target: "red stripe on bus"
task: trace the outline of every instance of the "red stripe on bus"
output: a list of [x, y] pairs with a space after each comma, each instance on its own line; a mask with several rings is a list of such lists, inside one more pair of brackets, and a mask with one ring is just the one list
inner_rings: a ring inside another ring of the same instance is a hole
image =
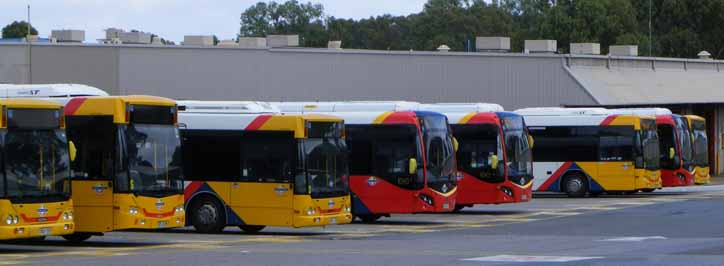
[[173, 216], [173, 215], [175, 211], [173, 211], [162, 213], [154, 213], [148, 212], [145, 208], [143, 209], [144, 215], [145, 217], [156, 218], [164, 218], [168, 217]]
[[65, 116], [66, 115], [74, 115], [81, 106], [85, 101], [88, 98], [72, 98], [66, 105], [64, 109]]
[[257, 130], [263, 126], [272, 116], [270, 115], [261, 115], [252, 121], [246, 128], [246, 130]]
[[546, 191], [553, 183], [559, 179], [562, 174], [570, 168], [573, 164], [573, 162], [566, 162], [547, 180], [539, 187], [538, 191]]
[[610, 125], [613, 121], [614, 120], [619, 116], [617, 115], [609, 115], [605, 120], [601, 122], [600, 126], [606, 126]]
[[338, 213], [342, 211], [341, 207], [336, 209], [320, 210], [320, 214], [329, 214]]
[[195, 181], [190, 183], [188, 187], [184, 190], [184, 196], [186, 200], [190, 199], [190, 198], [203, 184], [203, 182]]
[[31, 223], [48, 222], [54, 222], [58, 221], [62, 213], [58, 213], [58, 215], [54, 217], [29, 217], [24, 214], [21, 214], [20, 216], [23, 220], [23, 221]]

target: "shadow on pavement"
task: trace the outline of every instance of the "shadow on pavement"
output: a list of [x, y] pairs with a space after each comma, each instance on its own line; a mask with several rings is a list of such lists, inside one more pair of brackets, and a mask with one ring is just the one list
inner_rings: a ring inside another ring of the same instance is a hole
[[370, 223], [366, 223], [358, 221], [353, 222], [353, 224], [359, 224], [380, 225], [392, 225], [397, 226], [397, 225], [401, 226], [420, 225], [438, 225], [447, 224], [443, 222], [427, 221], [415, 221], [385, 220], [379, 220], [376, 222]]
[[[178, 234], [201, 235], [206, 235], [210, 236], [219, 235], [228, 235], [251, 236], [321, 236], [333, 234], [334, 233], [322, 232], [310, 232], [306, 231], [294, 232], [289, 231], [281, 232], [267, 231], [263, 231], [256, 233], [247, 233], [240, 230], [225, 230], [219, 233], [211, 234], [207, 234], [199, 233], [189, 227], [179, 229], [173, 229], [158, 231], [160, 230], [126, 230], [125, 232], [155, 233], [162, 234]], [[230, 226], [226, 228], [234, 228], [236, 227]]]
[[55, 247], [82, 247], [105, 248], [127, 248], [136, 247], [155, 246], [169, 244], [165, 242], [131, 242], [134, 240], [128, 240], [128, 242], [112, 242], [108, 240], [95, 240], [92, 238], [81, 243], [75, 243], [63, 240], [54, 240], [34, 241], [22, 242], [16, 245], [22, 246]]
[[531, 213], [534, 211], [516, 210], [489, 210], [469, 209], [464, 209], [460, 211], [455, 213], [448, 213], [447, 215], [481, 215], [500, 216], [511, 215], [526, 214]]

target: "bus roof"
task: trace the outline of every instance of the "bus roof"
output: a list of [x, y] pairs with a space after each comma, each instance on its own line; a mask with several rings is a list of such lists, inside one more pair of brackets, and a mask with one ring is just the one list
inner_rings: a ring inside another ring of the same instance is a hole
[[475, 112], [479, 113], [490, 112], [502, 112], [505, 110], [501, 105], [492, 103], [436, 103], [434, 104], [422, 104], [421, 109], [425, 110], [438, 112], [447, 114], [452, 113], [470, 113]]
[[177, 101], [178, 104], [181, 109], [188, 113], [215, 113], [238, 114], [276, 114], [280, 113], [280, 109], [265, 102], [241, 101]]
[[607, 116], [611, 114], [610, 111], [604, 108], [573, 108], [551, 107], [539, 107], [535, 108], [529, 108], [519, 109], [514, 112], [526, 116]]
[[48, 98], [67, 97], [90, 96], [108, 96], [109, 94], [102, 90], [94, 87], [80, 84], [0, 84], [0, 97], [4, 96], [6, 98]]
[[653, 116], [659, 116], [674, 115], [669, 109], [663, 108], [620, 108], [618, 109], [608, 109], [613, 114], [628, 114], [632, 115]]
[[398, 111], [415, 111], [419, 109], [420, 103], [404, 101], [347, 101], [343, 102], [275, 102], [271, 104], [279, 108], [283, 112], [356, 112], [375, 112]]
[[45, 109], [59, 109], [64, 106], [58, 103], [50, 101], [39, 100], [33, 99], [0, 99], [0, 106], [5, 106], [9, 108], [25, 108], [32, 109], [30, 108]]

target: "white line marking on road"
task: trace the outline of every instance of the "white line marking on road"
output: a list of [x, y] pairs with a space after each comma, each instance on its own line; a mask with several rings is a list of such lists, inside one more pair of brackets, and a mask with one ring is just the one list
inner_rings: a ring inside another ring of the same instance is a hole
[[640, 242], [648, 240], [665, 240], [668, 238], [661, 236], [650, 236], [646, 237], [622, 237], [600, 240], [598, 241], [611, 242]]
[[496, 255], [498, 256], [479, 257], [475, 258], [461, 259], [463, 261], [490, 262], [535, 262], [539, 263], [550, 262], [569, 262], [587, 260], [599, 259], [603, 259], [603, 257], [584, 257], [562, 256], [538, 256], [516, 255]]

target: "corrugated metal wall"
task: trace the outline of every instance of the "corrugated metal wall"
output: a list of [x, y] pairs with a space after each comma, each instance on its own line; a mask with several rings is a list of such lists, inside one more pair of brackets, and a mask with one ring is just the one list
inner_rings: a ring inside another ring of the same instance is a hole
[[[565, 70], [560, 56], [539, 56], [410, 52], [338, 51], [322, 49], [283, 49], [269, 50], [209, 48], [50, 45], [36, 46], [33, 50], [33, 74], [35, 83], [73, 82], [102, 87], [114, 94], [150, 94], [182, 99], [225, 100], [408, 100], [426, 102], [496, 102], [509, 109], [536, 106], [558, 106], [563, 104], [588, 105], [596, 103]], [[16, 82], [17, 75], [0, 70], [0, 81]], [[11, 45], [0, 45], [0, 57], [18, 48]], [[21, 57], [11, 59], [21, 65], [25, 60]]]

